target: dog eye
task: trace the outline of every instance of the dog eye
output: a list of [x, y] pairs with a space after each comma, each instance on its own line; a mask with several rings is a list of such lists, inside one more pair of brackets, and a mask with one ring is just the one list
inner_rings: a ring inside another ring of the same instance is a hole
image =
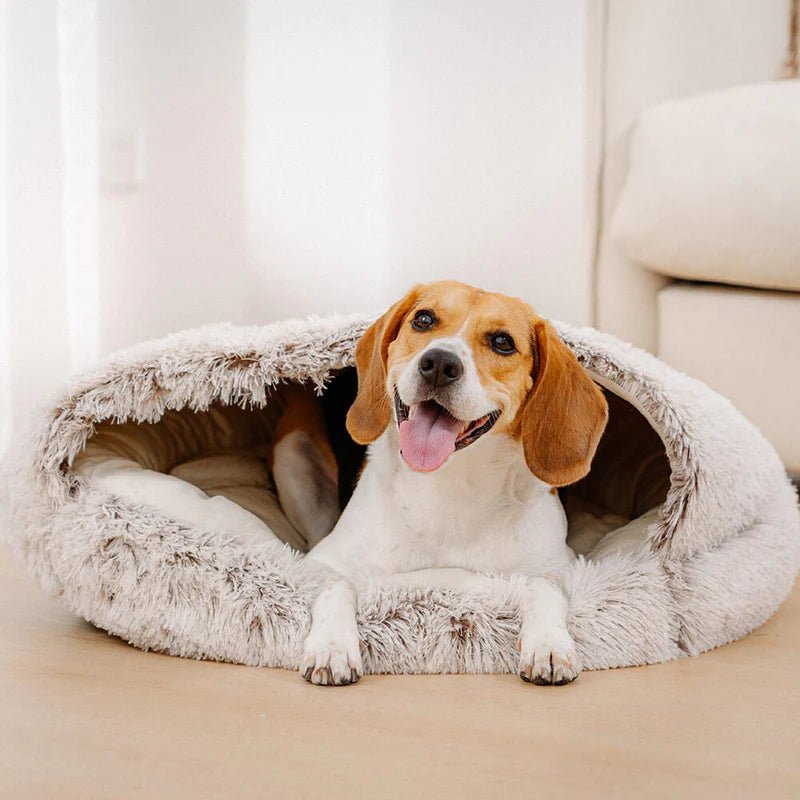
[[489, 335], [489, 343], [493, 350], [499, 354], [504, 355], [509, 355], [517, 351], [512, 337], [508, 334], [503, 332], [497, 332]]
[[416, 314], [412, 322], [412, 327], [418, 331], [424, 331], [429, 329], [435, 323], [435, 316], [431, 311], [425, 310], [419, 310]]

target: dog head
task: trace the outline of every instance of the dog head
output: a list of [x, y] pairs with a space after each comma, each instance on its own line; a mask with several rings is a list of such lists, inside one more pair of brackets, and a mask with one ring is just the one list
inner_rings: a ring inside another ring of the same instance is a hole
[[556, 487], [571, 483], [586, 475], [607, 419], [607, 405], [602, 393], [550, 325], [521, 300], [448, 281], [416, 286], [364, 332], [355, 351], [359, 392], [347, 416], [347, 427], [354, 440], [365, 445], [379, 438], [393, 419], [398, 428], [402, 458], [413, 470], [428, 472], [438, 469], [453, 453], [475, 444], [486, 435], [505, 435], [520, 440], [529, 469], [539, 479]]

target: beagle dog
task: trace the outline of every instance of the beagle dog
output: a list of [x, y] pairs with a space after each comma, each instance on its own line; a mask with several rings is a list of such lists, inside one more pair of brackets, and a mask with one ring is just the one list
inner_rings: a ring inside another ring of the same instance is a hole
[[346, 426], [354, 441], [368, 446], [366, 463], [351, 498], [331, 532], [310, 549], [304, 564], [318, 576], [320, 589], [314, 603], [300, 671], [313, 684], [342, 685], [356, 682], [363, 673], [356, 619], [358, 585], [375, 580], [401, 584], [476, 589], [509, 575], [526, 576], [519, 642], [519, 676], [535, 684], [565, 684], [575, 679], [582, 668], [566, 623], [568, 604], [562, 577], [576, 556], [566, 543], [567, 521], [556, 490], [586, 475], [607, 420], [607, 404], [601, 391], [550, 325], [521, 300], [448, 281], [416, 286], [367, 329], [356, 348], [357, 395], [347, 415]]

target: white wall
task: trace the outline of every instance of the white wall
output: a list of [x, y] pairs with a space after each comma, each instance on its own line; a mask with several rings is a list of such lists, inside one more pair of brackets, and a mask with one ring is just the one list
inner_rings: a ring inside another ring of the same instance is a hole
[[391, 92], [389, 215], [391, 288], [395, 294], [414, 280], [451, 277], [524, 297], [546, 314], [580, 323], [588, 323], [590, 231], [587, 224], [586, 191], [593, 178], [587, 172], [587, 3], [576, 0], [558, 3], [526, 0], [491, 2], [398, 0], [392, 4], [389, 52], [392, 79]]
[[[413, 282], [453, 277], [524, 296], [547, 315], [588, 322], [591, 166], [586, 164], [594, 125], [587, 122], [589, 0], [435, 0], [102, 0], [0, 0], [0, 15], [6, 28], [7, 158], [6, 268], [0, 274], [0, 414], [18, 422], [89, 358], [170, 331], [220, 320], [261, 323], [291, 315], [375, 309], [385, 306]], [[111, 158], [120, 142], [143, 143], [137, 165]]]
[[101, 137], [135, 137], [140, 134], [144, 144], [143, 180], [136, 186], [115, 189], [102, 182], [99, 207], [100, 323], [103, 352], [177, 329], [223, 320], [241, 321], [245, 294], [243, 186], [244, 96], [244, 4], [236, 0], [193, 0], [189, 3], [170, 0], [102, 0], [98, 23]]
[[198, 0], [190, 4], [152, 0], [107, 0], [99, 6], [99, 59], [101, 138], [141, 134], [146, 144], [146, 176], [139, 185], [121, 189], [103, 185], [99, 205], [100, 340], [103, 351], [172, 330], [220, 319], [263, 322], [291, 315], [372, 309], [385, 305], [414, 282], [450, 276], [527, 297], [545, 314], [584, 323], [589, 321], [590, 202], [593, 197], [593, 173], [588, 163], [587, 0], [565, 2], [422, 0]]
[[524, 296], [547, 315], [588, 323], [591, 238], [587, 200], [593, 197], [594, 178], [587, 154], [593, 150], [588, 133], [588, 2], [422, 0], [278, 1], [249, 0], [247, 7], [246, 122], [246, 186], [247, 254], [253, 282], [248, 314], [255, 322], [291, 314], [374, 308], [384, 305], [414, 282], [451, 277]]
[[245, 193], [248, 264], [253, 278], [248, 313], [253, 322], [314, 312], [351, 311], [377, 308], [387, 300], [388, 255], [387, 180], [390, 163], [388, 133], [390, 4], [384, 0], [349, 0], [340, 3], [321, 0], [247, 0], [247, 20]]

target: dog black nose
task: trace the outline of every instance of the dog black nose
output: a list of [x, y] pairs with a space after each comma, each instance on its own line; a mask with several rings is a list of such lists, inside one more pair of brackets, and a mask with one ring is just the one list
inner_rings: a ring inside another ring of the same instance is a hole
[[462, 362], [457, 356], [447, 350], [435, 348], [424, 353], [419, 361], [418, 368], [419, 372], [426, 382], [435, 388], [449, 384], [460, 378], [464, 371]]

